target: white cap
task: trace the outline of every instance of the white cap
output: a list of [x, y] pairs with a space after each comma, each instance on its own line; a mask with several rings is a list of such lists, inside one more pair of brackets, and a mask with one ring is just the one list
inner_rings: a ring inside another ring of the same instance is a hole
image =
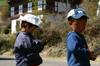
[[26, 21], [27, 22], [37, 26], [41, 28], [42, 28], [44, 27], [40, 26], [40, 22], [41, 24], [42, 22], [40, 18], [35, 16], [36, 15], [29, 14], [25, 14], [27, 15], [21, 16], [17, 19], [19, 20]]

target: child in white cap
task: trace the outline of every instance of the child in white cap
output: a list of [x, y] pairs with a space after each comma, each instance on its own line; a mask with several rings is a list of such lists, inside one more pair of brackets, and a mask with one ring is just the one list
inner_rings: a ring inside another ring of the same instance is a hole
[[45, 45], [45, 42], [40, 40], [35, 40], [35, 39], [32, 34], [35, 30], [35, 29], [39, 27], [42, 28], [41, 25], [40, 27], [41, 20], [35, 16], [30, 14], [26, 14], [26, 15], [21, 17], [20, 20], [22, 21], [21, 28], [22, 26], [22, 30], [19, 32], [18, 33], [16, 37], [15, 46], [14, 48], [16, 61], [16, 66], [37, 66], [41, 64], [42, 63], [42, 59], [39, 54], [43, 49]]
[[68, 34], [67, 39], [66, 45], [67, 47], [67, 58], [68, 66], [90, 66], [90, 59], [93, 60], [97, 59], [90, 56], [93, 55], [95, 52], [93, 50], [89, 49], [88, 48], [86, 41], [83, 35], [82, 34], [82, 33], [85, 29], [87, 21], [87, 19], [90, 17], [88, 17], [83, 9], [72, 9], [68, 14], [67, 18], [69, 22], [70, 27], [74, 30]]

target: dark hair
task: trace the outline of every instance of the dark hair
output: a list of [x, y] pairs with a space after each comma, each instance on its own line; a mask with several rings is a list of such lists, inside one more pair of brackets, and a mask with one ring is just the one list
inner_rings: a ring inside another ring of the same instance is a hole
[[25, 21], [22, 21], [21, 27], [24, 27], [25, 29], [25, 24], [26, 22], [29, 26], [29, 28], [33, 26], [36, 26], [34, 27], [38, 28], [38, 26], [32, 24]]
[[75, 19], [73, 17], [69, 17], [69, 21], [72, 23], [73, 23]]
[[28, 23], [26, 21], [22, 21], [21, 26], [22, 27], [26, 28], [25, 27], [25, 23]]
[[[72, 24], [74, 22], [75, 18], [71, 17], [69, 17], [69, 20]], [[82, 17], [78, 19], [86, 19], [87, 21], [87, 17], [86, 16], [82, 16]]]

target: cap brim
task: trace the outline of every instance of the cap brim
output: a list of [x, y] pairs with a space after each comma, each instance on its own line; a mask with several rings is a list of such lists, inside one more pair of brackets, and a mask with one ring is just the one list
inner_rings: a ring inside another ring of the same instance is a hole
[[73, 18], [78, 19], [82, 17], [82, 16], [86, 16], [88, 20], [90, 18], [85, 14], [79, 14], [74, 16], [73, 17]]
[[43, 26], [39, 26], [39, 28], [43, 28]]
[[30, 21], [25, 21], [32, 24], [33, 25], [38, 26], [38, 28], [42, 28], [44, 27], [39, 25], [29, 22]]
[[44, 27], [39, 25], [33, 24], [39, 27], [37, 28], [42, 28]]

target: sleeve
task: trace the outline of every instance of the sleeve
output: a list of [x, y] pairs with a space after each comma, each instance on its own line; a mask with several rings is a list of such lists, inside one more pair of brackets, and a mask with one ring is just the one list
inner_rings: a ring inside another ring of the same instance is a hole
[[23, 39], [22, 43], [23, 42], [22, 46], [24, 51], [27, 53], [38, 53], [42, 51], [44, 47], [44, 45], [42, 45], [42, 44], [39, 40], [35, 40], [29, 41], [32, 40], [28, 37], [23, 38]]
[[70, 51], [76, 55], [83, 57], [90, 57], [90, 53], [89, 49], [88, 49], [81, 47], [81, 45], [78, 41], [78, 39], [76, 35], [70, 35], [67, 39], [67, 47], [69, 50]]

